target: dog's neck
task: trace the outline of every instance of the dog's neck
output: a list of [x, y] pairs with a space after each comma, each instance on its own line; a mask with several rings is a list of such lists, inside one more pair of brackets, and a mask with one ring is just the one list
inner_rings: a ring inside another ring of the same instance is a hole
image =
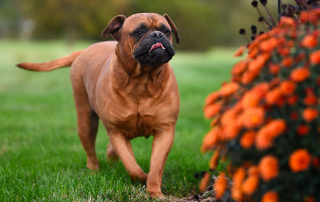
[[[118, 46], [116, 46], [115, 53], [116, 59], [118, 63], [124, 71], [126, 74], [128, 78], [126, 79], [131, 80], [139, 80], [140, 83], [144, 84], [156, 82], [161, 82], [163, 73], [161, 72], [166, 71], [166, 70], [168, 66], [169, 65], [165, 64], [157, 66], [141, 65], [133, 56], [125, 54], [125, 53], [120, 50]], [[132, 58], [130, 59], [123, 60], [123, 58]]]

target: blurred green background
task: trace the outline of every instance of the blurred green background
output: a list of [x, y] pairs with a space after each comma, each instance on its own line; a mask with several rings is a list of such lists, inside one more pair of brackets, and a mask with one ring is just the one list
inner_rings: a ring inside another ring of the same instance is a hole
[[[116, 15], [121, 14], [128, 16], [135, 13], [149, 12], [153, 12], [161, 14], [167, 13], [176, 24], [180, 33], [182, 44], [175, 49], [186, 50], [207, 50], [214, 46], [238, 46], [246, 43], [245, 39], [238, 34], [239, 28], [245, 28], [250, 39], [250, 26], [255, 23], [258, 27], [258, 31], [266, 31], [265, 27], [257, 22], [258, 16], [257, 12], [251, 5], [251, 0], [141, 0], [94, 0], [90, 1], [78, 0], [0, 0], [0, 38], [21, 39], [27, 40], [30, 39], [65, 39], [67, 43], [71, 44], [78, 39], [86, 40], [101, 41], [101, 32], [107, 25], [110, 19]], [[269, 7], [276, 18], [277, 0], [269, 0]], [[263, 7], [260, 6], [261, 13], [265, 13]], [[285, 0], [283, 2], [293, 2], [293, 0]]]

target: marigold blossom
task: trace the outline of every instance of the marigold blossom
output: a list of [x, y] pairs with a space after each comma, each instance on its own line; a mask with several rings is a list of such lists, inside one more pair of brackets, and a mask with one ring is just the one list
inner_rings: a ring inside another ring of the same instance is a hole
[[267, 104], [271, 105], [276, 104], [276, 103], [280, 98], [282, 95], [281, 89], [280, 88], [276, 88], [268, 92], [266, 96], [266, 100]]
[[210, 94], [209, 94], [206, 99], [205, 101], [205, 105], [207, 105], [211, 104], [217, 100], [220, 96], [220, 93], [218, 92], [214, 92]]
[[207, 151], [213, 148], [219, 140], [219, 134], [221, 131], [219, 126], [218, 126], [216, 127], [215, 127], [204, 137], [202, 147], [201, 149], [203, 153], [204, 152]]
[[294, 172], [298, 172], [303, 171], [307, 169], [308, 169], [310, 163], [311, 157], [309, 153], [306, 149], [299, 149], [295, 151], [294, 151], [291, 155], [289, 159], [289, 165], [292, 171]]
[[267, 40], [262, 42], [260, 45], [260, 49], [263, 51], [268, 52], [273, 50], [278, 44], [278, 43], [277, 39], [273, 38], [271, 38]]
[[254, 72], [259, 72], [264, 66], [264, 65], [269, 58], [270, 56], [270, 54], [269, 54], [266, 53], [262, 54], [258, 56], [257, 57], [257, 58], [249, 63], [248, 70]]
[[305, 121], [310, 122], [314, 120], [314, 119], [318, 117], [318, 110], [313, 108], [308, 108], [303, 110], [303, 114], [302, 114]]
[[299, 68], [297, 68], [292, 71], [290, 77], [293, 81], [297, 82], [301, 82], [306, 80], [310, 76], [310, 72], [307, 68], [301, 67]]
[[233, 82], [231, 82], [231, 83], [223, 85], [220, 91], [220, 94], [223, 96], [230, 96], [230, 95], [238, 90], [239, 86], [237, 83]]
[[242, 46], [238, 48], [234, 54], [234, 57], [242, 56], [245, 49], [245, 46]]
[[254, 193], [258, 186], [259, 182], [259, 177], [255, 175], [251, 175], [253, 176], [250, 176], [244, 181], [242, 185], [242, 189], [245, 194], [252, 195]]
[[232, 74], [234, 75], [238, 75], [245, 71], [247, 66], [247, 62], [243, 61], [240, 61], [234, 65], [232, 70]]
[[214, 183], [215, 197], [218, 199], [220, 199], [223, 195], [228, 186], [228, 183], [224, 174], [220, 174], [217, 178]]
[[204, 112], [206, 118], [211, 118], [217, 114], [221, 109], [222, 107], [222, 103], [220, 102], [221, 103], [217, 103], [209, 105], [205, 107]]
[[269, 191], [265, 193], [262, 198], [261, 202], [278, 202], [278, 194], [276, 192], [272, 191]]
[[253, 128], [261, 125], [264, 121], [264, 117], [265, 113], [262, 107], [252, 107], [254, 108], [249, 108], [245, 110], [244, 111], [239, 117], [238, 119], [240, 123], [242, 123], [245, 127], [249, 128]]
[[283, 81], [280, 85], [280, 89], [282, 94], [285, 95], [289, 95], [293, 93], [295, 91], [296, 87], [295, 83], [290, 81]]
[[203, 192], [205, 191], [209, 184], [211, 179], [211, 174], [207, 172], [206, 171], [200, 183], [199, 188], [200, 191]]
[[283, 67], [291, 67], [294, 61], [292, 57], [288, 57], [284, 58], [281, 62], [281, 63]]
[[302, 46], [306, 47], [310, 49], [315, 48], [318, 44], [317, 38], [312, 35], [308, 35], [306, 36], [305, 36], [301, 43], [302, 45]]
[[246, 132], [245, 132], [242, 136], [240, 140], [240, 144], [243, 148], [247, 149], [251, 147], [253, 144], [255, 140], [256, 134], [256, 132], [254, 131], [248, 131]]
[[256, 78], [257, 74], [257, 72], [251, 71], [248, 71], [244, 72], [244, 73], [241, 78], [241, 83], [246, 85], [250, 83]]
[[275, 157], [271, 155], [269, 155], [264, 157], [260, 160], [259, 167], [259, 171], [263, 180], [265, 181], [269, 181], [277, 176], [279, 171], [279, 166], [278, 159]]
[[310, 60], [311, 64], [320, 64], [320, 50], [314, 52], [312, 52], [309, 57], [310, 57]]
[[258, 106], [259, 102], [261, 98], [260, 94], [258, 92], [254, 92], [250, 91], [246, 93], [243, 97], [242, 104], [243, 108], [255, 107]]

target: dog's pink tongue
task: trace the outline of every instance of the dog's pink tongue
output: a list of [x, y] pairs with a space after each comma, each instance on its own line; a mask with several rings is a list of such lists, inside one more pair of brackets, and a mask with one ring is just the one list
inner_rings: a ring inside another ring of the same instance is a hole
[[161, 43], [157, 43], [153, 45], [152, 45], [151, 49], [148, 51], [150, 52], [155, 49], [160, 48], [165, 49], [163, 45]]

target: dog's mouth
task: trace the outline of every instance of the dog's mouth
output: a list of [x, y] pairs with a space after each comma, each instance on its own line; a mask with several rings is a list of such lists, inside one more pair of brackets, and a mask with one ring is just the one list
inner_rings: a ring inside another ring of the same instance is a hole
[[152, 51], [158, 48], [163, 48], [161, 49], [165, 50], [165, 47], [161, 44], [163, 43], [158, 43], [160, 42], [157, 43], [152, 45], [152, 46], [148, 52], [150, 53]]

